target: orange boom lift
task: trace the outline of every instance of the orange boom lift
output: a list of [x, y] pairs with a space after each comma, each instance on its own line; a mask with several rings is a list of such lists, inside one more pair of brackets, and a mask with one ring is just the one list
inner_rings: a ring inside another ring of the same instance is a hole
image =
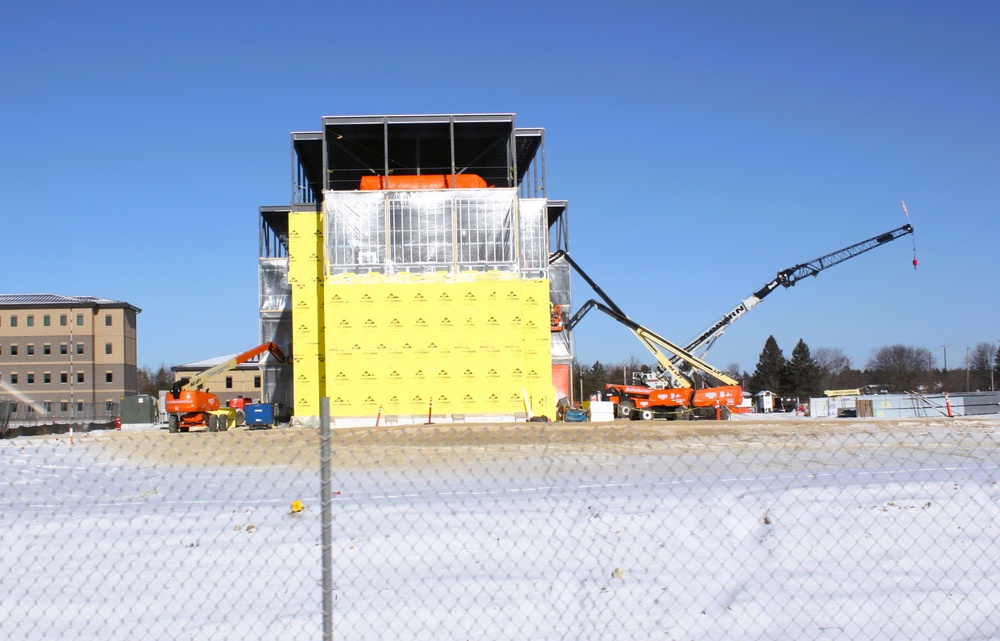
[[217, 396], [202, 388], [211, 378], [230, 370], [263, 354], [268, 353], [279, 363], [286, 363], [286, 358], [282, 351], [272, 342], [267, 342], [208, 369], [194, 376], [176, 381], [166, 396], [166, 411], [168, 415], [168, 428], [172, 434], [180, 431], [187, 432], [193, 427], [207, 427], [210, 432], [225, 431], [237, 425], [237, 409], [232, 407], [222, 407]]

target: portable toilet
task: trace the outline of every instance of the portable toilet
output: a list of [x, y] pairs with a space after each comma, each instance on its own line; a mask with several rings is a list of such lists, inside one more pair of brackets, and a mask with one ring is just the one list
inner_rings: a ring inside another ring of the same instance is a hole
[[754, 394], [754, 405], [757, 413], [769, 413], [774, 411], [774, 400], [777, 395], [770, 391], [764, 390]]

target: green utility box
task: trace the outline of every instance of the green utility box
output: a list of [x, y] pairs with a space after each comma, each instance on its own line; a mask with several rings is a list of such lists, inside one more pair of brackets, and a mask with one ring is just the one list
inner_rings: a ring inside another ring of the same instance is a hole
[[134, 424], [153, 423], [157, 422], [158, 413], [156, 399], [150, 395], [142, 394], [143, 395], [122, 396], [120, 404], [120, 416], [122, 424]]

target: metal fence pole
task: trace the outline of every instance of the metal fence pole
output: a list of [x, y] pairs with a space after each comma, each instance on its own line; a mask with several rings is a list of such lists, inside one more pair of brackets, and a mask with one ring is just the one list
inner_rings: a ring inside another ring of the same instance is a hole
[[322, 581], [323, 637], [324, 641], [333, 641], [333, 588], [332, 565], [332, 483], [330, 429], [329, 398], [324, 397], [320, 399], [321, 469], [321, 503], [322, 543]]

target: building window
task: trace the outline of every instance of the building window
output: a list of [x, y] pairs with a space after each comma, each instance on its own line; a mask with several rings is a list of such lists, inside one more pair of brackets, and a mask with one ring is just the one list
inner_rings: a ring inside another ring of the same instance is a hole
[[14, 356], [18, 354], [18, 346], [16, 345], [11, 345], [10, 348], [10, 355]]
[[106, 404], [106, 412], [110, 412], [114, 411], [114, 403], [111, 401], [107, 401]]
[[79, 412], [83, 412], [84, 408], [84, 404], [81, 400], [80, 402], [77, 402], [77, 411]]
[[225, 379], [225, 388], [228, 389], [232, 389], [233, 387], [233, 381], [232, 377], [227, 376]]
[[78, 372], [76, 375], [76, 380], [78, 383], [82, 383], [85, 381], [83, 372]]
[[112, 343], [106, 343], [105, 348], [105, 353], [109, 355], [112, 354]]
[[43, 344], [43, 354], [46, 355], [50, 355], [51, 353], [51, 345], [49, 344]]
[[29, 328], [34, 326], [34, 316], [29, 314], [26, 318], [26, 324]]
[[111, 372], [106, 372], [105, 381], [107, 383], [112, 383], [113, 381], [113, 373]]
[[11, 384], [17, 384], [18, 382], [18, 374], [14, 373], [10, 374], [10, 380]]
[[10, 318], [10, 326], [13, 327], [17, 327], [17, 316], [13, 314]]
[[66, 402], [60, 402], [60, 412], [64, 413], [68, 411], [68, 403]]
[[52, 403], [48, 401], [43, 402], [44, 411], [47, 413], [51, 413], [52, 411]]
[[43, 381], [46, 385], [51, 383], [51, 374], [49, 373], [44, 373], [43, 376]]
[[67, 326], [67, 315], [60, 315], [60, 326]]
[[68, 349], [67, 344], [64, 343], [60, 345], [60, 354], [63, 355], [67, 355], [68, 353]]
[[78, 327], [82, 327], [84, 324], [84, 318], [83, 314], [78, 314], [76, 318], [76, 323]]
[[76, 346], [76, 354], [81, 355], [85, 354], [84, 353], [84, 344], [82, 343], [77, 343]]
[[106, 314], [108, 315], [105, 315], [105, 325], [108, 326], [112, 326], [112, 317], [110, 314]]
[[50, 315], [45, 314], [47, 315], [43, 315], [43, 326], [48, 327], [49, 327], [51, 323], [51, 319]]
[[35, 377], [34, 373], [28, 372], [26, 378], [26, 383], [29, 384], [34, 384], [35, 382]]
[[64, 372], [63, 372], [61, 373], [60, 374], [60, 382], [64, 384], [68, 383], [68, 374]]
[[33, 413], [34, 413], [35, 410], [33, 405], [29, 404], [28, 403], [26, 410], [26, 412], [30, 414]]
[[27, 351], [26, 352], [27, 355], [34, 355], [34, 345], [29, 343], [26, 347]]
[[254, 387], [256, 388], [260, 388], [261, 386], [261, 377], [259, 376], [255, 376], [254, 379]]

